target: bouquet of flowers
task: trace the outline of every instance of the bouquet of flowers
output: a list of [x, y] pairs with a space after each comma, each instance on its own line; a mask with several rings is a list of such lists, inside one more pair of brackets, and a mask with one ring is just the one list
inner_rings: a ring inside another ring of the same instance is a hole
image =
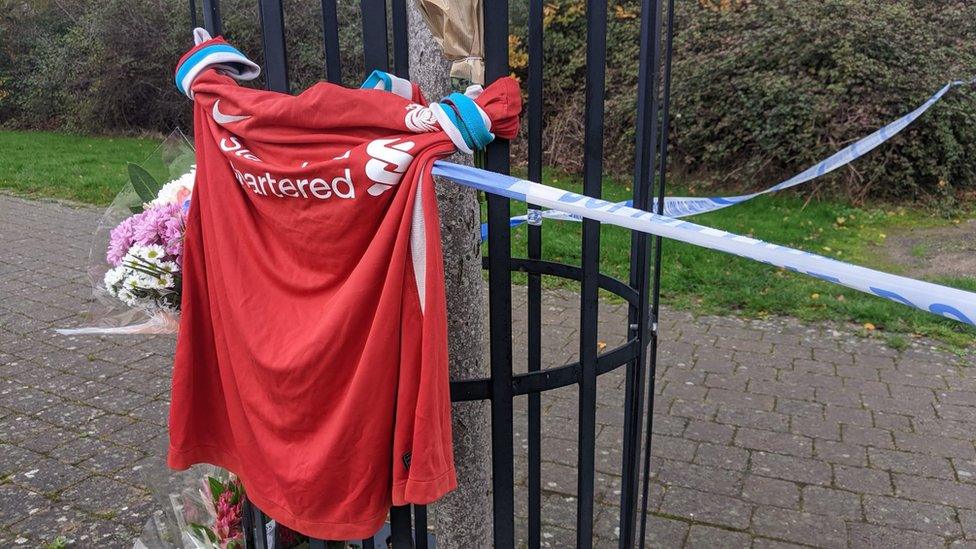
[[205, 485], [201, 493], [202, 499], [207, 512], [205, 522], [192, 522], [188, 525], [190, 530], [200, 542], [224, 549], [244, 549], [244, 537], [242, 527], [243, 487], [238, 479], [232, 477], [225, 481], [213, 476], [208, 475], [205, 480]]
[[105, 260], [113, 266], [104, 274], [104, 286], [107, 292], [129, 306], [150, 309], [158, 308], [174, 313], [180, 310], [180, 261], [186, 212], [192, 191], [195, 168], [191, 169], [188, 173], [162, 186], [157, 196], [147, 203], [145, 209], [127, 218], [112, 230]]
[[89, 334], [171, 333], [177, 330], [181, 296], [181, 262], [186, 216], [192, 196], [195, 174], [193, 147], [177, 129], [142, 166], [134, 164], [128, 166], [130, 180], [105, 213], [93, 239], [88, 270], [93, 289], [93, 298], [89, 317], [91, 324], [87, 327], [58, 330], [66, 335]]
[[[246, 543], [244, 514], [248, 512], [245, 502], [245, 490], [240, 480], [229, 471], [210, 465], [197, 465], [185, 471], [170, 471], [161, 459], [155, 459], [140, 470], [144, 480], [150, 487], [154, 498], [161, 506], [146, 523], [140, 536], [133, 544], [133, 549], [246, 549]], [[265, 519], [266, 546], [284, 549], [309, 549], [309, 538], [274, 521]], [[330, 542], [327, 546], [331, 548], [362, 547], [359, 543]]]
[[160, 463], [147, 472], [154, 496], [163, 506], [164, 511], [156, 513], [146, 524], [142, 534], [134, 543], [134, 549], [245, 549], [243, 521], [245, 493], [240, 480], [226, 470], [207, 465], [196, 466], [184, 472], [170, 472]]

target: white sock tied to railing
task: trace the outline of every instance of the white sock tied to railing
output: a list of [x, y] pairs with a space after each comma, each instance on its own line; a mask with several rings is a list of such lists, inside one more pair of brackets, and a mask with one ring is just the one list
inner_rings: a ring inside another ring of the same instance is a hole
[[861, 267], [814, 254], [781, 246], [637, 209], [618, 203], [613, 203], [521, 179], [476, 168], [439, 161], [434, 164], [433, 174], [476, 189], [584, 218], [622, 227], [744, 257], [838, 284], [974, 326], [976, 315], [976, 293], [970, 292]]

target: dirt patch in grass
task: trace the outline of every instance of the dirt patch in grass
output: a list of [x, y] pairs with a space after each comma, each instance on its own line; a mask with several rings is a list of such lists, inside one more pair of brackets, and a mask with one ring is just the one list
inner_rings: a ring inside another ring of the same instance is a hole
[[882, 247], [883, 253], [891, 263], [902, 266], [905, 275], [918, 278], [969, 277], [976, 276], [976, 218], [959, 222], [951, 226], [922, 228], [901, 229], [889, 235]]

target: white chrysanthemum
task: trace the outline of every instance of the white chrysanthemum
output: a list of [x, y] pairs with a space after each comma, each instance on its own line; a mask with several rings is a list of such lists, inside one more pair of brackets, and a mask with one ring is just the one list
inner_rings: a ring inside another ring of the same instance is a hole
[[161, 287], [160, 289], [167, 290], [172, 290], [175, 286], [175, 278], [171, 275], [162, 275], [159, 279]]
[[163, 185], [155, 199], [149, 203], [153, 205], [178, 204], [187, 196], [192, 193], [194, 185], [196, 167], [194, 164], [187, 173]]
[[[153, 244], [148, 246], [134, 245], [128, 251], [127, 256], [131, 255], [150, 263], [157, 264], [161, 263], [166, 253], [164, 248], [160, 245]], [[126, 259], [122, 260], [125, 264]]]
[[116, 295], [117, 298], [125, 304], [129, 306], [133, 306], [137, 303], [137, 299], [133, 293], [123, 287], [118, 292]]
[[120, 284], [125, 276], [126, 267], [118, 266], [120, 267], [115, 267], [106, 272], [104, 278], [104, 282], [106, 287], [109, 291], [113, 291], [114, 288]]
[[179, 265], [172, 261], [164, 261], [157, 263], [156, 267], [161, 271], [168, 273], [179, 273]]
[[160, 282], [158, 277], [141, 272], [136, 272], [130, 279], [132, 282], [133, 287], [137, 287], [144, 290], [154, 290], [160, 288]]

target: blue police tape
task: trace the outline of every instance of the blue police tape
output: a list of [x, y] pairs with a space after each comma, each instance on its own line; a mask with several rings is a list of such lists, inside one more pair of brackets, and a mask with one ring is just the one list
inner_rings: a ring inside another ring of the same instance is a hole
[[[822, 176], [850, 163], [874, 149], [906, 128], [937, 102], [953, 87], [976, 83], [976, 79], [968, 81], [954, 81], [946, 84], [921, 105], [914, 110], [808, 168], [793, 176], [762, 191], [738, 196], [704, 198], [694, 197], [665, 197], [664, 216], [679, 218], [714, 211], [747, 201], [758, 196], [797, 186]], [[574, 221], [580, 221], [578, 216], [569, 215], [564, 212], [547, 210], [542, 212], [542, 217], [548, 219]], [[517, 216], [512, 218], [512, 226], [517, 226], [527, 222], [526, 216]], [[482, 233], [486, 239], [487, 228], [483, 226]]]
[[469, 187], [573, 215], [737, 255], [852, 288], [968, 324], [976, 326], [976, 293], [903, 277], [849, 264], [822, 256], [769, 243], [673, 218], [636, 209], [620, 203], [613, 203], [521, 179], [475, 168], [439, 161], [434, 164], [433, 173]]

